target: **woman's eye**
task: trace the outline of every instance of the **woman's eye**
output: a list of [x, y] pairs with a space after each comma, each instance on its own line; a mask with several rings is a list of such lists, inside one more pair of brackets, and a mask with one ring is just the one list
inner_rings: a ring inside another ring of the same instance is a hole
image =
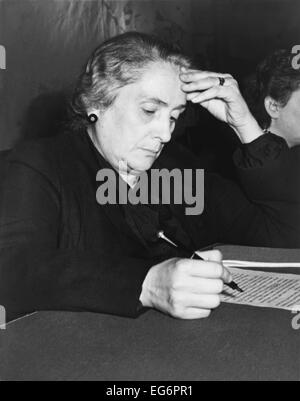
[[177, 119], [178, 118], [172, 117], [170, 118], [171, 122], [176, 123]]
[[153, 115], [156, 111], [157, 110], [143, 109], [144, 113], [148, 115]]

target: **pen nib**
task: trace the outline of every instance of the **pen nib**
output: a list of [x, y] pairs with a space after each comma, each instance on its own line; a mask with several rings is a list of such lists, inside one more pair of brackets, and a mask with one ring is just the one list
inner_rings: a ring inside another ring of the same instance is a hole
[[241, 293], [245, 292], [239, 287], [237, 283], [233, 282], [232, 284], [233, 284], [235, 290], [236, 290]]
[[227, 283], [227, 284], [230, 288], [239, 292], [242, 293], [245, 291], [241, 289], [236, 282], [232, 281], [229, 283]]

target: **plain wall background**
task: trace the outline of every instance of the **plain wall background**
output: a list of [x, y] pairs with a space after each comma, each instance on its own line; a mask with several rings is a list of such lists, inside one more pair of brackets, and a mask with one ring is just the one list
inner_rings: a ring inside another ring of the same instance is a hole
[[252, 71], [256, 63], [268, 52], [278, 47], [300, 45], [300, 1], [296, 0], [141, 0], [137, 1], [85, 0], [0, 0], [0, 44], [6, 47], [6, 70], [0, 70], [0, 150], [11, 148], [20, 138], [41, 135], [48, 135], [58, 129], [54, 121], [65, 115], [63, 94], [69, 91], [92, 49], [103, 40], [116, 34], [131, 30], [137, 30], [157, 34], [167, 40], [179, 43], [188, 54], [195, 56], [201, 66], [215, 70], [230, 72], [240, 79]]

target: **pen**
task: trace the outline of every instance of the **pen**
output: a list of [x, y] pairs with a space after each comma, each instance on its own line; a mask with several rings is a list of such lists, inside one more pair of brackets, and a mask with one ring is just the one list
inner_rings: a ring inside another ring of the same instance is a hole
[[[179, 246], [179, 245], [169, 238], [164, 234], [164, 231], [160, 230], [162, 231], [158, 231], [157, 236], [159, 238], [163, 240], [169, 244], [170, 245], [180, 250], [187, 256], [188, 256], [188, 254], [191, 259], [205, 260], [203, 258], [198, 255], [195, 251], [193, 251], [182, 245]], [[243, 291], [236, 282], [232, 281], [230, 282], [225, 284], [232, 289], [242, 293]], [[189, 255], [193, 254], [192, 255], [192, 256]]]

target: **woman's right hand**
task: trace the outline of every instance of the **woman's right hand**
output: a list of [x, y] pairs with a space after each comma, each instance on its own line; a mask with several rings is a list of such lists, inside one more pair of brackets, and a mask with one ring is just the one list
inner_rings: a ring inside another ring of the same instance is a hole
[[203, 318], [209, 316], [212, 310], [219, 306], [220, 302], [220, 295], [223, 289], [223, 284], [232, 280], [230, 273], [226, 270], [222, 264], [222, 255], [220, 251], [216, 250], [202, 252], [197, 252], [204, 260], [185, 259], [177, 258], [170, 259], [152, 267], [149, 271], [144, 281], [140, 300], [143, 306], [157, 309], [174, 317], [184, 319], [192, 319]]

